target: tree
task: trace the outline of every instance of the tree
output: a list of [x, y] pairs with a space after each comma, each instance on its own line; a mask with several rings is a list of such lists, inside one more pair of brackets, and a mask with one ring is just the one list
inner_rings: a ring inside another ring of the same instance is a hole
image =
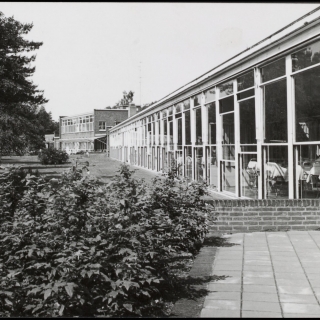
[[29, 33], [34, 24], [25, 24], [18, 21], [11, 17], [8, 18], [0, 11], [0, 155], [13, 153], [20, 154], [24, 153], [31, 141], [36, 141], [39, 143], [43, 139], [37, 128], [37, 114], [41, 106], [48, 102], [43, 95], [43, 91], [38, 90], [30, 78], [35, 71], [35, 67], [31, 65], [35, 60], [36, 56], [30, 53], [40, 48], [39, 47], [44, 43], [31, 41], [24, 39], [24, 35]]
[[130, 103], [132, 103], [134, 94], [134, 92], [130, 90], [129, 92], [124, 91], [123, 94], [123, 98], [118, 102], [117, 102], [113, 108], [117, 108], [123, 106], [129, 106]]

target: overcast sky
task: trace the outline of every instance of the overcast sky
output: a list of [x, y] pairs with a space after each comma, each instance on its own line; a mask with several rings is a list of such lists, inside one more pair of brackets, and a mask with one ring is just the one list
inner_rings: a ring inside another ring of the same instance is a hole
[[139, 105], [158, 100], [250, 46], [254, 44], [319, 6], [319, 3], [193, 3], [30, 3], [18, 3], [0, 2], [0, 10], [7, 16], [12, 16], [20, 22], [33, 23], [34, 26], [27, 39], [43, 42], [43, 46], [37, 51], [36, 70], [33, 79], [49, 101], [45, 106], [46, 110], [52, 112], [53, 119], [57, 120], [60, 115], [70, 116], [113, 105], [121, 99], [123, 91], [134, 91], [134, 103]]

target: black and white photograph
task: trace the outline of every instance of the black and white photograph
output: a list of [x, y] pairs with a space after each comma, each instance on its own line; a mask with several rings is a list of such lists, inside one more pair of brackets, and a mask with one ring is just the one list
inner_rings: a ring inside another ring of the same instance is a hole
[[0, 2], [0, 317], [63, 318], [73, 317], [138, 318], [320, 318], [320, 3], [310, 2]]

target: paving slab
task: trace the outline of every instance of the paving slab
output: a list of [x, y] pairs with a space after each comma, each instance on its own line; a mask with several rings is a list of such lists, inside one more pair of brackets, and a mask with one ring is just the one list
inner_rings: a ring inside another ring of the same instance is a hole
[[200, 317], [254, 317], [259, 318], [320, 317], [320, 231], [289, 231], [287, 232], [265, 232], [230, 234], [222, 236], [227, 243], [236, 243], [240, 246], [226, 246], [218, 249], [212, 268], [212, 275], [219, 277], [216, 281], [211, 281], [207, 286], [208, 293], [204, 302]]

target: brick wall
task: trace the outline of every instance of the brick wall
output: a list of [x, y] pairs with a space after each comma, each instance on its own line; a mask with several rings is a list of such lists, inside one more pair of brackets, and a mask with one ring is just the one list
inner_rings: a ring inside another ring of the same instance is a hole
[[94, 120], [95, 118], [94, 127], [94, 131], [95, 135], [98, 134], [102, 134], [107, 132], [105, 131], [99, 131], [99, 121], [106, 121], [106, 125], [107, 127], [115, 125], [115, 121], [120, 122], [125, 121], [128, 117], [128, 110], [120, 109], [119, 110], [115, 109], [94, 109]]
[[302, 230], [311, 230], [320, 229], [320, 200], [312, 199], [306, 199], [304, 200], [214, 200], [208, 201], [214, 208], [209, 216], [211, 231], [236, 232], [269, 231]]

